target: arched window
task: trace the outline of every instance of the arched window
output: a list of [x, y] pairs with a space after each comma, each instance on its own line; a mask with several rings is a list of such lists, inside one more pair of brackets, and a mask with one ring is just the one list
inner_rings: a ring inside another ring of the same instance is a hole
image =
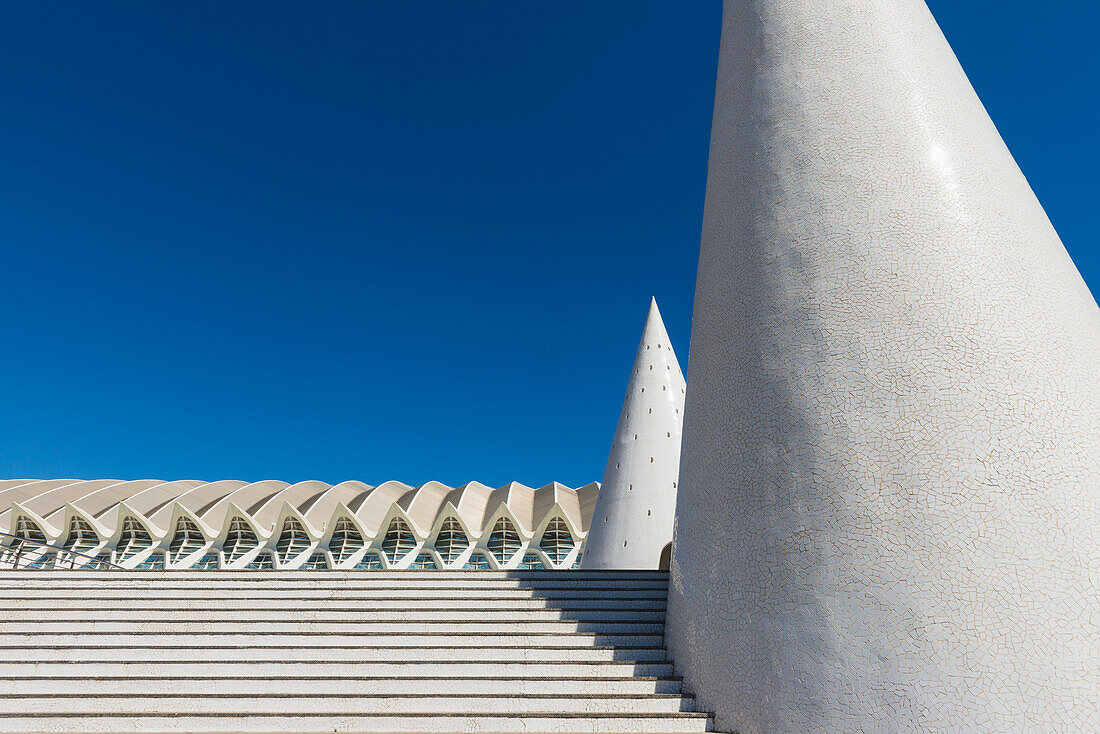
[[132, 516], [127, 515], [123, 521], [122, 531], [116, 547], [118, 561], [125, 561], [152, 546], [152, 539], [149, 532], [142, 523]]
[[443, 522], [435, 541], [435, 548], [445, 564], [451, 564], [469, 547], [470, 542], [457, 519], [449, 515]]
[[42, 543], [46, 543], [46, 539], [44, 533], [36, 523], [25, 516], [20, 515], [17, 521], [15, 534], [21, 538]]
[[185, 516], [180, 516], [177, 521], [172, 541], [169, 546], [169, 561], [175, 564], [201, 549], [206, 543], [206, 539], [196, 524]]
[[414, 549], [416, 545], [416, 541], [409, 527], [400, 516], [395, 516], [390, 523], [382, 543], [382, 550], [390, 564], [394, 564]]
[[514, 526], [506, 517], [502, 516], [497, 521], [487, 543], [488, 550], [497, 560], [500, 565], [506, 565], [519, 550], [521, 546], [521, 540]]
[[251, 527], [241, 516], [235, 516], [231, 519], [226, 538], [223, 544], [223, 549], [228, 565], [239, 559], [258, 545], [258, 539]]
[[29, 568], [39, 570], [45, 570], [53, 568], [56, 560], [56, 552], [44, 552], [36, 557], [26, 566]]
[[261, 551], [244, 567], [248, 570], [274, 570], [274, 557], [270, 551]]
[[382, 558], [376, 551], [369, 551], [355, 564], [354, 568], [360, 570], [380, 570], [384, 569]]
[[527, 552], [523, 557], [518, 567], [519, 569], [528, 570], [545, 570], [545, 566], [542, 560], [538, 554], [534, 552]]
[[218, 553], [215, 551], [209, 551], [200, 558], [191, 568], [197, 570], [217, 570], [219, 567], [219, 562]]
[[98, 536], [88, 522], [74, 515], [70, 518], [69, 533], [63, 545], [64, 549], [79, 553], [86, 553], [99, 545], [100, 541]]
[[110, 552], [105, 550], [99, 553], [85, 568], [88, 570], [108, 570], [111, 568], [110, 561]]
[[158, 551], [151, 554], [141, 561], [135, 568], [137, 570], [156, 570], [161, 571], [165, 570], [165, 556], [163, 552]]
[[491, 570], [491, 566], [489, 561], [485, 554], [480, 551], [474, 551], [469, 558], [463, 567], [464, 570]]
[[[49, 552], [45, 546], [46, 538], [39, 526], [27, 517], [21, 515], [16, 518], [13, 534], [19, 537], [12, 539], [7, 547], [0, 543], [0, 560], [9, 560], [13, 565], [17, 558], [22, 558], [25, 564]], [[6, 539], [3, 543], [9, 543]]]
[[347, 560], [356, 552], [364, 546], [364, 540], [351, 519], [342, 515], [336, 522], [333, 533], [329, 542], [329, 548], [333, 556], [335, 563], [339, 564]]
[[300, 567], [300, 570], [328, 570], [328, 563], [324, 553], [319, 551], [312, 554], [308, 560]]
[[276, 545], [276, 551], [281, 565], [285, 565], [290, 561], [295, 559], [309, 548], [311, 542], [300, 522], [293, 517], [287, 517], [284, 523], [282, 531]]
[[423, 552], [419, 554], [408, 568], [412, 570], [437, 570], [438, 568], [431, 553]]
[[574, 548], [575, 542], [563, 518], [555, 516], [547, 525], [540, 540], [539, 547], [545, 553], [555, 567], [560, 565]]

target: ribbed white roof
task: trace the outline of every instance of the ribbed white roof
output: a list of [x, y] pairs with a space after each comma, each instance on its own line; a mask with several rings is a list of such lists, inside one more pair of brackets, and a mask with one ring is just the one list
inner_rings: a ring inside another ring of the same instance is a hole
[[555, 482], [536, 489], [513, 482], [496, 489], [474, 482], [455, 488], [433, 481], [416, 488], [393, 480], [374, 487], [353, 480], [333, 485], [314, 480], [292, 484], [271, 479], [252, 483], [236, 480], [209, 482], [193, 480], [166, 481], [152, 480], [0, 480], [0, 527], [13, 532], [14, 508], [42, 522], [45, 534], [55, 538], [64, 534], [67, 508], [111, 532], [117, 523], [120, 506], [148, 521], [154, 533], [165, 533], [178, 507], [215, 531], [223, 528], [231, 507], [246, 515], [259, 532], [272, 533], [285, 508], [300, 516], [319, 533], [340, 507], [346, 507], [370, 534], [376, 532], [395, 506], [408, 518], [416, 535], [427, 536], [447, 503], [472, 533], [481, 534], [503, 506], [525, 535], [533, 533], [555, 505], [581, 536], [587, 534], [599, 485], [594, 483], [575, 489]]

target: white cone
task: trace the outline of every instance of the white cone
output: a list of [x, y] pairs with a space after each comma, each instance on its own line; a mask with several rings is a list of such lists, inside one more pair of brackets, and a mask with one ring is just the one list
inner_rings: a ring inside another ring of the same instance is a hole
[[631, 376], [587, 538], [581, 568], [586, 569], [658, 569], [663, 549], [671, 542], [678, 476], [685, 382], [655, 301], [652, 300]]
[[1100, 311], [921, 0], [726, 0], [695, 308], [667, 632], [677, 670], [722, 731], [753, 732], [1099, 732], [1100, 712]]

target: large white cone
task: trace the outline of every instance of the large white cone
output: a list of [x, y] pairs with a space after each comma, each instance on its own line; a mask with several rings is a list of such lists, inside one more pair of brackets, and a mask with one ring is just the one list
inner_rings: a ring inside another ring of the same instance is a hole
[[1100, 312], [922, 0], [726, 0], [694, 318], [667, 634], [678, 671], [723, 731], [752, 732], [1100, 732]]
[[685, 381], [655, 301], [652, 300], [593, 515], [581, 565], [583, 569], [657, 569], [663, 552], [672, 539], [672, 528], [676, 499], [685, 390]]

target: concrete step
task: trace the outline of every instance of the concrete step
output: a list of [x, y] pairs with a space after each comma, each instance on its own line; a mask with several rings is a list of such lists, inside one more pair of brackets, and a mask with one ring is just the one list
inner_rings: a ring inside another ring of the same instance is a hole
[[190, 621], [162, 621], [148, 618], [144, 621], [78, 620], [6, 621], [0, 628], [3, 634], [40, 634], [127, 633], [131, 634], [186, 633], [274, 633], [297, 634], [323, 633], [370, 634], [526, 634], [545, 633], [568, 634], [574, 633], [663, 634], [663, 622], [613, 621], [609, 622], [564, 620], [540, 621], [484, 615], [483, 621], [426, 620], [417, 622], [334, 619], [272, 619], [263, 618], [252, 621], [227, 621], [216, 618], [197, 619], [190, 614]]
[[497, 696], [461, 695], [446, 693], [368, 695], [362, 692], [345, 695], [324, 694], [313, 696], [301, 695], [224, 693], [207, 695], [144, 694], [134, 695], [113, 694], [92, 696], [60, 694], [42, 696], [11, 694], [0, 697], [0, 715], [18, 714], [29, 710], [57, 714], [158, 714], [168, 716], [187, 714], [376, 714], [400, 713], [409, 716], [440, 714], [493, 714], [505, 711], [514, 714], [539, 713], [634, 713], [671, 713], [694, 711], [694, 699], [677, 695], [525, 695], [513, 694]]
[[394, 609], [344, 608], [276, 609], [261, 607], [249, 609], [163, 609], [152, 611], [148, 609], [108, 609], [86, 610], [66, 606], [53, 609], [23, 609], [14, 604], [12, 608], [0, 609], [0, 623], [24, 623], [37, 621], [73, 625], [91, 620], [101, 623], [146, 623], [152, 620], [162, 623], [191, 622], [198, 620], [224, 622], [280, 621], [370, 623], [374, 624], [408, 622], [427, 623], [429, 630], [438, 623], [575, 621], [581, 622], [662, 624], [665, 616], [664, 610], [624, 610], [608, 609], [586, 610], [518, 609], [479, 610], [475, 609], [420, 609], [410, 610]]
[[286, 677], [259, 676], [133, 677], [112, 676], [84, 677], [68, 675], [60, 677], [0, 677], [0, 697], [18, 694], [25, 696], [73, 696], [165, 695], [192, 696], [219, 694], [229, 691], [241, 695], [364, 695], [406, 695], [411, 691], [426, 694], [478, 695], [487, 697], [526, 694], [582, 696], [681, 694], [680, 680], [648, 677], [495, 677], [342, 677], [326, 675], [319, 668], [318, 675]]
[[279, 658], [233, 658], [229, 660], [200, 662], [192, 659], [158, 659], [150, 657], [114, 658], [91, 663], [86, 655], [78, 654], [50, 662], [19, 662], [10, 660], [0, 661], [0, 677], [15, 680], [50, 678], [104, 679], [113, 677], [160, 678], [225, 678], [244, 677], [265, 678], [294, 677], [298, 678], [345, 677], [361, 679], [378, 678], [403, 680], [434, 676], [456, 678], [490, 678], [496, 676], [525, 679], [547, 678], [566, 679], [620, 678], [634, 676], [646, 678], [672, 678], [672, 665], [667, 662], [612, 662], [605, 660], [548, 661], [544, 662], [429, 660], [404, 662], [367, 660], [336, 661], [316, 654], [313, 658], [290, 661]]
[[216, 639], [196, 642], [192, 636], [177, 644], [134, 644], [133, 637], [102, 641], [99, 645], [80, 644], [63, 637], [52, 645], [32, 646], [24, 638], [21, 644], [0, 646], [0, 657], [8, 660], [23, 659], [28, 664], [43, 662], [183, 659], [199, 662], [232, 662], [241, 660], [359, 662], [412, 664], [418, 662], [523, 663], [665, 662], [667, 653], [663, 645], [635, 647], [625, 646], [608, 647], [547, 645], [481, 646], [430, 646], [414, 641], [401, 648], [354, 645], [334, 641], [329, 645], [316, 644], [309, 646], [271, 639], [267, 645], [229, 644]]
[[[404, 581], [382, 578], [328, 578], [311, 576], [295, 579], [288, 578], [284, 572], [265, 573], [253, 572], [252, 578], [226, 579], [210, 573], [189, 574], [185, 577], [163, 572], [162, 578], [141, 578], [136, 572], [120, 571], [104, 576], [90, 571], [70, 578], [58, 578], [59, 572], [43, 571], [12, 572], [16, 577], [0, 578], [0, 591], [37, 584], [64, 590], [73, 590], [85, 588], [106, 588], [143, 589], [147, 588], [226, 589], [274, 588], [386, 590], [423, 588], [446, 589], [518, 589], [541, 590], [590, 589], [592, 583], [577, 579], [520, 579], [442, 578], [436, 579], [420, 578]], [[640, 580], [608, 578], [599, 582], [597, 587], [605, 589], [667, 589], [667, 579]]]
[[224, 598], [180, 596], [176, 598], [135, 598], [124, 596], [93, 598], [83, 596], [71, 604], [59, 608], [55, 598], [4, 597], [9, 609], [47, 612], [68, 610], [83, 616], [99, 614], [101, 610], [193, 610], [197, 611], [220, 610], [246, 610], [250, 611], [285, 610], [297, 612], [313, 610], [344, 611], [375, 611], [396, 610], [434, 612], [518, 610], [541, 610], [546, 609], [586, 611], [608, 610], [623, 611], [651, 611], [664, 614], [666, 598], [614, 598], [606, 599], [585, 597], [558, 599], [535, 597], [494, 598], [416, 597], [403, 599], [390, 597], [355, 597], [343, 594], [334, 594], [319, 598], [265, 597], [255, 598], [228, 597]]
[[654, 622], [593, 622], [564, 620], [550, 621], [492, 620], [480, 622], [392, 622], [321, 620], [258, 620], [254, 622], [210, 620], [129, 622], [123, 621], [79, 621], [5, 622], [0, 628], [0, 640], [10, 635], [106, 634], [158, 635], [163, 634], [249, 634], [330, 635], [335, 634], [358, 635], [419, 635], [425, 637], [444, 635], [587, 635], [602, 634], [625, 635], [663, 635], [663, 624]]
[[[594, 645], [627, 646], [664, 645], [663, 633], [622, 633], [524, 632], [521, 625], [512, 625], [499, 631], [488, 624], [482, 632], [456, 632], [422, 633], [410, 628], [403, 632], [369, 632], [356, 625], [326, 625], [339, 629], [304, 629], [307, 625], [269, 625], [261, 631], [259, 622], [250, 633], [248, 624], [232, 623], [240, 630], [231, 632], [222, 625], [211, 624], [177, 625], [175, 629], [128, 629], [123, 625], [115, 631], [89, 632], [48, 632], [14, 631], [14, 623], [0, 627], [0, 647], [57, 647], [67, 645], [106, 647], [139, 643], [152, 647], [201, 647], [218, 644], [235, 646], [279, 644], [306, 647], [321, 645], [344, 645], [354, 647], [419, 647], [425, 645], [440, 647], [501, 647], [534, 648], [550, 646], [571, 647], [590, 647]], [[218, 626], [218, 632], [210, 632], [209, 628]], [[151, 622], [144, 627], [161, 626]]]
[[297, 590], [291, 587], [280, 586], [234, 589], [208, 588], [201, 592], [182, 586], [130, 589], [114, 587], [102, 587], [71, 589], [51, 588], [48, 584], [0, 589], [2, 598], [14, 600], [99, 599], [124, 601], [138, 599], [173, 600], [239, 600], [272, 599], [360, 601], [389, 600], [393, 601], [428, 600], [438, 603], [441, 599], [488, 600], [546, 600], [550, 602], [573, 599], [627, 601], [646, 599], [667, 599], [666, 589], [595, 589], [573, 588], [536, 590], [527, 588], [494, 589], [460, 588], [435, 589], [431, 588], [367, 589], [314, 588]]
[[0, 732], [101, 732], [109, 734], [137, 732], [160, 734], [185, 732], [278, 734], [288, 732], [322, 731], [385, 734], [412, 734], [468, 732], [495, 734], [526, 733], [589, 734], [593, 732], [645, 734], [692, 734], [711, 730], [711, 718], [701, 713], [649, 714], [522, 714], [509, 713], [470, 715], [410, 715], [402, 713], [363, 715], [209, 715], [182, 715], [167, 717], [158, 714], [98, 715], [84, 713], [75, 715], [0, 716]]
[[236, 581], [261, 582], [276, 578], [288, 583], [320, 581], [330, 582], [349, 581], [377, 581], [396, 587], [423, 581], [443, 581], [464, 583], [509, 581], [514, 582], [534, 582], [563, 581], [601, 584], [608, 581], [623, 581], [636, 584], [647, 581], [668, 582], [668, 571], [619, 570], [615, 571], [586, 571], [580, 570], [546, 571], [378, 570], [319, 571], [284, 571], [270, 572], [219, 570], [200, 571], [194, 570], [153, 571], [147, 570], [103, 571], [65, 570], [38, 571], [21, 569], [0, 571], [0, 582], [29, 579], [80, 580], [114, 581], [121, 576], [138, 581], [180, 580], [199, 579], [226, 582]]

